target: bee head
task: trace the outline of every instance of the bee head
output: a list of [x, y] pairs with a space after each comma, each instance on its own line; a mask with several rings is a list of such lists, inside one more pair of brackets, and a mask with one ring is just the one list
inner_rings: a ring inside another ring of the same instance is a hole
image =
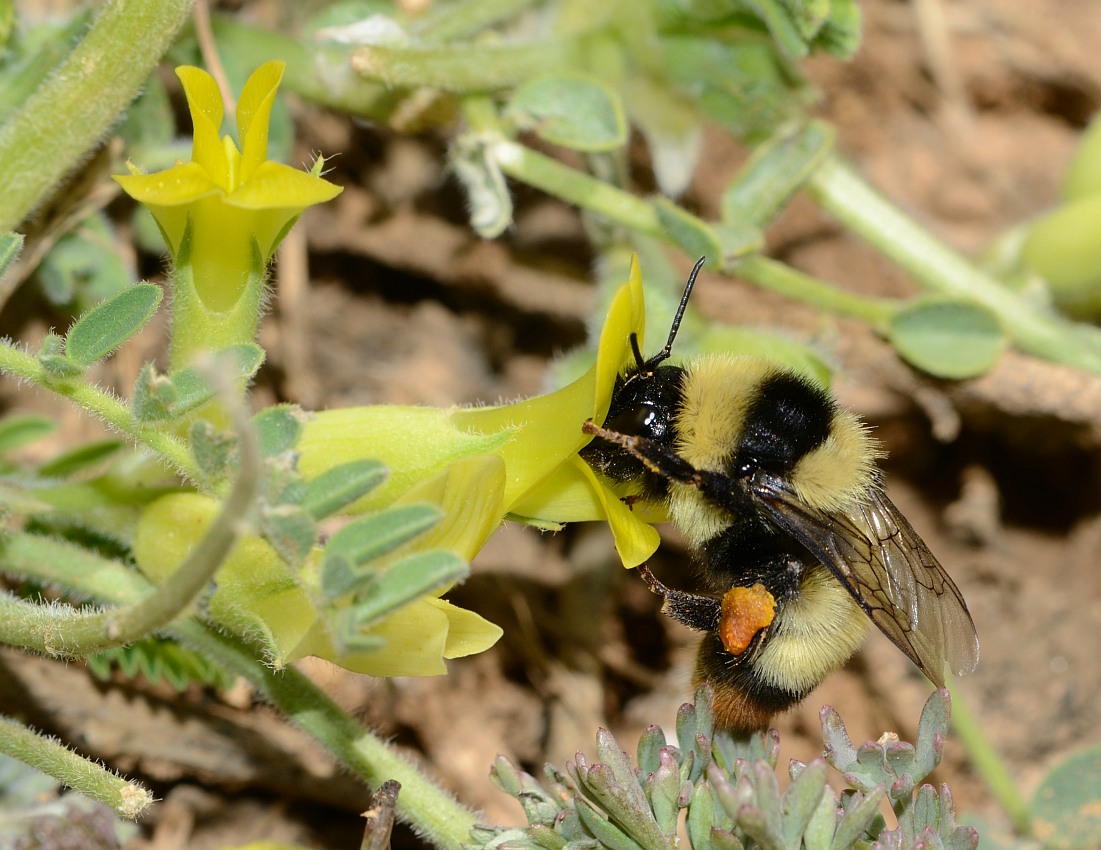
[[[640, 437], [670, 447], [674, 440], [673, 418], [680, 404], [684, 371], [681, 367], [660, 365], [671, 357], [672, 347], [698, 274], [705, 261], [702, 257], [694, 267], [687, 282], [664, 348], [649, 358], [643, 358], [635, 333], [630, 335], [629, 342], [635, 361], [634, 368], [618, 378], [614, 387], [608, 414], [603, 424], [606, 429], [625, 435]], [[614, 480], [629, 480], [643, 474], [642, 463], [626, 450], [597, 437], [580, 454], [587, 462]]]

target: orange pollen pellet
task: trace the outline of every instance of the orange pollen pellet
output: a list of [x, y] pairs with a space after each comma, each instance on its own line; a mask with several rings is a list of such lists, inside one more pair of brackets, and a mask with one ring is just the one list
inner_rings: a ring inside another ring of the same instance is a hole
[[745, 651], [757, 633], [772, 623], [775, 616], [775, 599], [762, 584], [758, 583], [750, 587], [736, 586], [725, 593], [722, 599], [719, 635], [725, 649], [732, 654], [738, 655]]

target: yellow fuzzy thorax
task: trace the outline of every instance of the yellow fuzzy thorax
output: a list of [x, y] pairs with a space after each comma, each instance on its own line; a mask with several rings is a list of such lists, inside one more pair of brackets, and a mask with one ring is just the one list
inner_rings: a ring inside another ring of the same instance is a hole
[[[702, 357], [687, 365], [683, 389], [683, 405], [676, 418], [678, 436], [676, 453], [699, 470], [722, 471], [739, 442], [749, 407], [756, 395], [757, 388], [768, 379], [783, 372], [783, 368], [763, 358], [711, 355]], [[791, 475], [791, 483], [799, 497], [810, 506], [827, 512], [853, 506], [876, 479], [875, 459], [881, 454], [864, 425], [849, 411], [835, 408], [826, 440], [799, 460]]]

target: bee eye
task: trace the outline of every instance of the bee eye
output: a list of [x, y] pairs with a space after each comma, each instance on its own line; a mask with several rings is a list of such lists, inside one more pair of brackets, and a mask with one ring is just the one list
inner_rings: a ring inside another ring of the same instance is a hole
[[610, 430], [629, 435], [645, 437], [649, 439], [660, 439], [666, 435], [669, 427], [669, 414], [651, 403], [641, 403], [618, 413], [607, 421], [605, 426]]

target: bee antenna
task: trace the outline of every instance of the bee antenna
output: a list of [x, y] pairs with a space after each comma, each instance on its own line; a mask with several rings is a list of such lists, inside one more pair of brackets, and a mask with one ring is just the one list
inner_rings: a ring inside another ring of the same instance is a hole
[[[698, 275], [706, 261], [706, 257], [701, 257], [694, 266], [686, 284], [679, 306], [672, 323], [666, 344], [662, 350], [645, 362], [646, 369], [651, 369], [671, 357], [671, 350]], [[636, 357], [638, 357], [637, 342], [633, 341]]]
[[638, 372], [640, 374], [644, 373], [647, 369], [647, 362], [644, 358], [639, 347], [638, 338], [637, 334], [633, 332], [629, 336], [629, 340], [632, 351], [636, 361]]

